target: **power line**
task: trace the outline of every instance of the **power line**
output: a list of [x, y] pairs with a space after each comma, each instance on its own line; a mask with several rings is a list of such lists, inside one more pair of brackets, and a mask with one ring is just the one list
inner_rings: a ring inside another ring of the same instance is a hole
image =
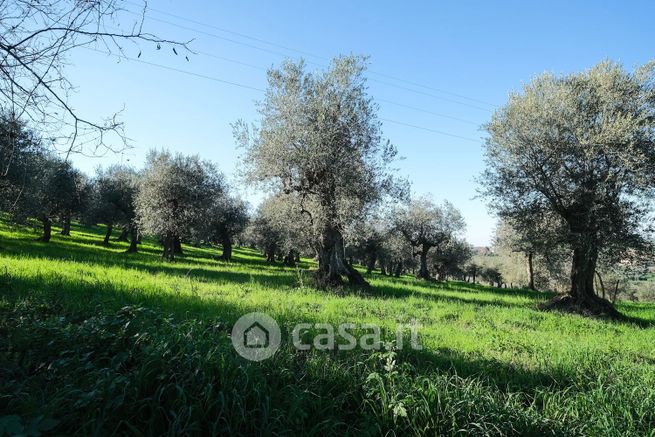
[[375, 82], [401, 89], [414, 93], [432, 97], [436, 99], [445, 101], [469, 107], [475, 109], [491, 112], [491, 110], [489, 109], [474, 105], [469, 103], [461, 102], [445, 97], [437, 96], [433, 94], [418, 90], [416, 90], [399, 85], [394, 84], [376, 79], [369, 79]]
[[436, 116], [449, 119], [463, 123], [478, 126], [480, 125], [480, 123], [448, 115], [439, 113], [408, 105], [384, 99], [376, 98], [376, 101], [385, 103], [405, 108], [420, 112], [422, 112]]
[[497, 108], [498, 105], [474, 98], [470, 97], [460, 94], [429, 86], [421, 84], [420, 83], [400, 78], [390, 75], [370, 70], [371, 73], [397, 81], [406, 83], [415, 86], [439, 92], [463, 99]]
[[[184, 74], [212, 81], [235, 86], [242, 88], [253, 90], [261, 92], [265, 92], [264, 89], [259, 88], [226, 80], [212, 76], [202, 74], [164, 65], [122, 55], [118, 58], [159, 68]], [[88, 50], [107, 55], [112, 56], [112, 53], [87, 47], [82, 47]]]
[[[328, 58], [268, 41], [241, 33], [232, 31], [212, 25], [183, 17], [179, 15], [173, 14], [153, 8], [148, 8], [158, 13], [172, 17], [195, 24], [200, 25], [261, 43], [328, 61]], [[165, 24], [185, 30], [247, 47], [280, 56], [287, 57], [287, 54], [229, 38], [179, 24], [153, 17], [149, 17], [151, 20]], [[367, 70], [371, 73], [397, 81], [446, 94], [463, 99], [495, 107], [496, 105], [449, 91], [425, 85], [372, 70]], [[480, 110], [492, 112], [491, 109], [482, 107], [413, 89], [405, 87], [373, 78], [369, 78], [369, 80], [400, 89], [427, 96], [437, 99], [469, 107]], [[137, 17], [142, 15], [125, 9], [125, 11]], [[324, 66], [324, 64], [308, 61], [306, 62], [320, 66]], [[131, 1], [126, 3], [134, 5]]]
[[449, 133], [447, 132], [425, 127], [407, 123], [389, 119], [384, 118], [380, 118], [381, 121], [387, 122], [395, 124], [413, 128], [443, 135], [464, 140], [481, 144], [482, 141], [471, 138]]
[[[243, 33], [237, 32], [217, 26], [192, 19], [151, 7], [148, 7], [148, 9], [160, 14], [174, 18], [194, 24], [199, 25], [261, 43], [285, 50], [294, 52], [326, 61], [330, 58], [294, 48]], [[390, 75], [380, 72], [370, 70], [371, 73], [393, 80], [406, 83], [426, 89], [428, 89], [490, 106], [497, 107], [495, 104], [449, 91]], [[127, 1], [126, 3], [136, 6], [141, 6], [135, 3]]]
[[[479, 126], [481, 123], [457, 117], [432, 111], [386, 99], [376, 98], [376, 101], [385, 103], [424, 113], [433, 115], [438, 117], [445, 118], [472, 125]], [[198, 51], [197, 53], [223, 61], [245, 66], [262, 71], [267, 71], [266, 68], [221, 56], [216, 55], [209, 53]]]
[[[260, 88], [231, 81], [226, 80], [213, 76], [206, 75], [190, 71], [164, 65], [135, 58], [128, 57], [124, 55], [120, 55], [119, 58], [138, 63], [179, 73], [188, 75], [194, 77], [251, 90], [261, 92], [265, 92], [265, 90]], [[473, 142], [480, 143], [480, 141], [470, 138], [434, 129], [385, 118], [380, 118], [380, 120], [391, 123], [422, 130], [460, 139]], [[88, 47], [82, 47], [88, 50], [107, 55], [112, 55], [112, 53]]]
[[[445, 118], [460, 122], [478, 126], [481, 123], [449, 115], [440, 113], [393, 101], [386, 99], [381, 99], [377, 98], [377, 102], [384, 102], [393, 105], [433, 115], [439, 117]], [[263, 67], [221, 56], [201, 51], [197, 51], [196, 53], [213, 58], [223, 61], [245, 66], [262, 71], [267, 71], [268, 69]]]
[[[479, 122], [472, 121], [457, 117], [439, 113], [421, 108], [385, 99], [376, 99], [377, 101], [421, 112], [433, 115], [438, 117], [445, 118], [464, 123], [479, 126]], [[202, 51], [196, 51], [195, 53], [205, 56], [247, 67], [261, 71], [267, 71], [267, 68], [252, 64], [226, 57]], [[161, 66], [161, 67], [178, 71], [174, 67]], [[149, 62], [143, 61], [144, 64]], [[141, 62], [141, 59], [137, 60]]]
[[[174, 14], [148, 6], [147, 9], [158, 13], [164, 15], [182, 20], [194, 24], [199, 25], [237, 36], [254, 41], [265, 44], [285, 50], [290, 51], [328, 61], [330, 60], [328, 58], [279, 44], [255, 37], [242, 33], [233, 31], [213, 25], [198, 21], [175, 14]], [[143, 5], [128, 1], [124, 2], [137, 7], [142, 7]]]

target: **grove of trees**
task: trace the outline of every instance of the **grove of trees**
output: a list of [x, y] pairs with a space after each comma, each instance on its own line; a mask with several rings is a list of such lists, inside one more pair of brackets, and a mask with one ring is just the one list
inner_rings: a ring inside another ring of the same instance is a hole
[[[161, 243], [163, 259], [173, 262], [182, 252], [182, 243], [220, 246], [220, 260], [231, 262], [234, 244], [258, 248], [267, 262], [295, 266], [302, 256], [316, 259], [315, 285], [325, 288], [342, 287], [345, 279], [357, 286], [368, 286], [367, 277], [376, 271], [383, 275], [413, 274], [419, 279], [484, 281], [498, 287], [510, 284], [532, 289], [559, 289], [568, 271], [567, 290], [547, 306], [589, 314], [617, 315], [614, 305], [622, 276], [646, 271], [653, 257], [649, 216], [655, 185], [655, 63], [629, 72], [613, 62], [603, 62], [584, 72], [560, 77], [547, 74], [538, 77], [512, 96], [487, 124], [486, 169], [480, 179], [481, 190], [499, 221], [493, 244], [494, 254], [506, 261], [496, 265], [483, 263], [462, 236], [466, 226], [462, 215], [449, 201], [435, 202], [431, 196], [411, 196], [408, 183], [394, 173], [397, 149], [383, 137], [377, 106], [368, 93], [365, 75], [367, 59], [356, 56], [336, 57], [325, 71], [309, 71], [303, 62], [288, 62], [268, 72], [268, 90], [258, 106], [260, 121], [252, 126], [241, 120], [234, 124], [235, 140], [242, 149], [242, 181], [265, 188], [268, 196], [253, 210], [213, 163], [194, 156], [152, 149], [142, 170], [120, 165], [97, 169], [96, 174], [87, 177], [71, 164], [68, 151], [59, 155], [44, 133], [15, 113], [16, 102], [3, 102], [0, 111], [0, 211], [6, 221], [39, 223], [41, 243], [51, 241], [53, 224], [61, 226], [61, 239], [70, 235], [72, 221], [107, 226], [100, 244], [110, 245], [114, 228], [121, 228], [121, 238], [130, 240], [129, 252], [136, 252], [142, 236], [154, 238]], [[11, 57], [16, 48], [1, 46]], [[51, 94], [46, 87], [39, 96]]]

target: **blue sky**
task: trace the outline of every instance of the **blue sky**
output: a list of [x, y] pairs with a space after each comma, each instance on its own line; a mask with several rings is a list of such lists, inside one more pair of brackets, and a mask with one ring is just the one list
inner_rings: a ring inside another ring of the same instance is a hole
[[[467, 240], [476, 245], [488, 245], [496, 221], [476, 194], [475, 178], [483, 168], [481, 125], [487, 121], [495, 108], [505, 103], [508, 93], [542, 72], [568, 73], [584, 69], [606, 58], [621, 61], [629, 69], [655, 58], [655, 2], [581, 2], [561, 1], [539, 2], [502, 2], [279, 1], [152, 1], [147, 15], [145, 29], [167, 39], [192, 40], [190, 62], [166, 49], [158, 51], [151, 45], [126, 46], [126, 55], [134, 57], [141, 51], [141, 60], [219, 79], [210, 80], [127, 60], [121, 60], [81, 48], [70, 57], [70, 78], [79, 91], [70, 99], [75, 107], [89, 117], [107, 116], [125, 107], [122, 118], [134, 148], [122, 156], [106, 156], [100, 160], [75, 156], [74, 162], [89, 174], [98, 165], [124, 161], [140, 168], [148, 149], [163, 147], [186, 153], [196, 153], [215, 162], [229, 176], [234, 174], [239, 162], [230, 124], [241, 117], [249, 122], [257, 119], [254, 103], [262, 92], [217, 81], [221, 80], [261, 89], [266, 87], [265, 69], [278, 64], [285, 58], [305, 57], [311, 68], [322, 68], [334, 55], [351, 53], [370, 55], [370, 93], [379, 103], [385, 134], [406, 158], [398, 163], [399, 173], [411, 179], [415, 193], [431, 193], [436, 200], [449, 199], [463, 212], [467, 222]], [[241, 192], [255, 204], [261, 195], [243, 188]], [[138, 0], [129, 0], [125, 7], [137, 11]], [[124, 25], [129, 24], [130, 14], [124, 14]]]

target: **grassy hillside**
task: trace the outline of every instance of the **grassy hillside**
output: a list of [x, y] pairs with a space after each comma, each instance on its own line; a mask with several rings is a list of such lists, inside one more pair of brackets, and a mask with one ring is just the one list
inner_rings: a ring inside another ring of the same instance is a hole
[[[184, 246], [185, 255], [175, 263], [162, 263], [157, 246], [146, 241], [138, 254], [125, 254], [126, 245], [114, 242], [109, 248], [98, 245], [104, 229], [72, 227], [73, 237], [55, 236], [49, 244], [37, 243], [34, 231], [0, 225], [0, 434], [38, 430], [69, 434], [219, 434], [230, 433], [273, 434], [381, 434], [391, 430], [400, 435], [424, 433], [655, 435], [655, 326], [655, 305], [621, 303], [618, 308], [632, 319], [628, 322], [613, 322], [537, 311], [534, 306], [550, 296], [524, 290], [504, 290], [462, 283], [427, 284], [408, 278], [394, 279], [373, 275], [371, 293], [318, 291], [307, 286], [309, 260], [296, 269], [267, 265], [256, 251], [237, 249], [232, 264], [217, 260], [218, 251]], [[373, 323], [382, 326], [385, 340], [394, 339], [396, 323], [419, 321], [422, 350], [326, 352], [297, 352], [287, 340], [292, 326], [298, 322]], [[283, 345], [273, 358], [259, 363], [247, 362], [233, 350], [229, 337], [233, 322], [250, 311], [266, 312], [282, 326]]]

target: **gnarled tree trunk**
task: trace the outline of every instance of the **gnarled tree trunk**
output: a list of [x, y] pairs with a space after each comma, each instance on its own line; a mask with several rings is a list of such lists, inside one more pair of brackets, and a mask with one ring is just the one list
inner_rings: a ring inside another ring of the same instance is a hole
[[49, 216], [48, 216], [44, 214], [40, 218], [40, 222], [41, 220], [43, 228], [43, 232], [42, 236], [38, 239], [38, 241], [45, 242], [49, 242], [51, 238], [52, 232], [52, 221]]
[[136, 253], [138, 250], [138, 242], [139, 240], [138, 233], [137, 229], [135, 225], [131, 225], [129, 228], [130, 232], [130, 245], [128, 249], [127, 250], [128, 253]]
[[605, 315], [615, 317], [621, 316], [610, 302], [596, 295], [594, 288], [594, 279], [598, 257], [598, 244], [590, 233], [579, 233], [578, 237], [573, 242], [573, 252], [571, 272], [571, 289], [567, 295], [557, 297], [547, 305], [547, 307], [591, 315]]
[[63, 218], [62, 228], [60, 234], [64, 236], [70, 236], [71, 218], [70, 214], [65, 214]]
[[174, 254], [182, 255], [183, 253], [182, 247], [181, 244], [181, 240], [179, 236], [175, 236], [174, 235], [172, 245], [173, 243], [173, 250]]
[[232, 241], [230, 237], [228, 236], [224, 236], [221, 241], [222, 247], [222, 252], [221, 259], [225, 261], [231, 261], [232, 255]]
[[593, 280], [595, 273], [598, 254], [597, 249], [591, 244], [586, 243], [574, 248], [573, 253], [571, 276], [571, 287], [570, 294], [576, 302], [583, 305], [594, 300], [597, 297], [595, 293]]
[[427, 257], [430, 247], [424, 244], [423, 244], [419, 253], [420, 257], [420, 266], [419, 271], [416, 278], [422, 279], [429, 280], [431, 279], [429, 273], [427, 263]]
[[110, 245], [109, 241], [113, 230], [113, 224], [111, 223], [110, 222], [107, 226], [107, 230], [102, 244], [106, 246]]
[[373, 253], [370, 253], [367, 260], [367, 273], [370, 274], [374, 270], [376, 261], [376, 255], [373, 251]]
[[333, 286], [343, 284], [342, 277], [344, 276], [348, 278], [349, 283], [357, 285], [368, 286], [368, 283], [354, 267], [345, 262], [343, 239], [340, 231], [334, 227], [326, 227], [323, 233], [321, 244], [318, 250], [319, 260], [319, 267], [316, 273], [316, 281], [319, 286]]
[[163, 253], [162, 257], [166, 260], [170, 261], [174, 261], [175, 253], [175, 244], [178, 238], [168, 232], [163, 240]]
[[526, 256], [527, 260], [527, 264], [528, 284], [528, 289], [532, 290], [536, 290], [534, 280], [533, 256], [533, 252], [528, 252]]
[[266, 261], [273, 264], [275, 263], [275, 255], [277, 248], [276, 244], [269, 244], [265, 249], [265, 251]]
[[115, 240], [121, 242], [126, 242], [128, 241], [128, 237], [130, 232], [130, 228], [128, 227], [126, 227], [122, 229], [121, 233], [117, 239]]
[[296, 264], [295, 259], [296, 259], [295, 254], [293, 250], [289, 250], [288, 254], [285, 256], [284, 260], [284, 264], [287, 266], [291, 267], [295, 267]]

